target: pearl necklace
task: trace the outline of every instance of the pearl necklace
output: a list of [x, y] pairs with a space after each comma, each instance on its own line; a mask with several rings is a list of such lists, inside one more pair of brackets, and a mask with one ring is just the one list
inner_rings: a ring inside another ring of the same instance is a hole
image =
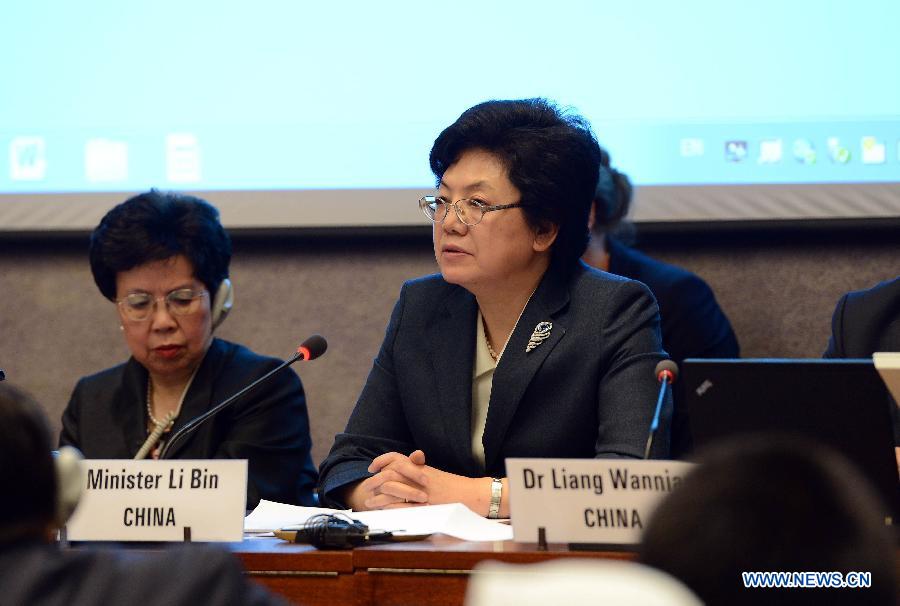
[[179, 416], [182, 407], [183, 401], [190, 384], [189, 381], [182, 394], [176, 409], [167, 414], [166, 418], [168, 421], [158, 419], [154, 416], [152, 402], [153, 386], [152, 379], [148, 376], [147, 394], [146, 403], [148, 416], [152, 424], [156, 427], [163, 425], [165, 430], [170, 429], [174, 424], [175, 419]]
[[[194, 370], [185, 385], [175, 410], [170, 413], [171, 419], [166, 428], [167, 429], [173, 425], [175, 420], [180, 414], [185, 397], [199, 369], [199, 365]], [[153, 414], [152, 400], [153, 388], [152, 378], [148, 374], [148, 378], [146, 402], [148, 417], [155, 427], [166, 421], [157, 419]]]
[[492, 359], [496, 362], [499, 358], [499, 354], [494, 351], [491, 345], [490, 341], [487, 336], [487, 332], [485, 330], [485, 339], [488, 351]]
[[148, 379], [146, 403], [148, 416], [154, 427], [134, 458], [137, 460], [144, 459], [154, 446], [156, 446], [163, 434], [172, 428], [176, 419], [181, 411], [184, 400], [195, 376], [199, 369], [199, 365], [193, 372], [184, 388], [178, 403], [176, 410], [168, 412], [164, 419], [160, 420], [155, 418], [152, 411], [152, 391], [153, 387], [152, 380], [148, 374]]
[[484, 326], [484, 330], [485, 340], [489, 354], [494, 361], [498, 364], [500, 358], [503, 354], [508, 343], [518, 324], [522, 317], [527, 306], [537, 289], [537, 285], [529, 296], [520, 312], [508, 337], [503, 347], [499, 353], [494, 350], [491, 344], [486, 326], [486, 321], [482, 313], [482, 322]]
[[[148, 382], [146, 394], [146, 404], [148, 416], [152, 424], [156, 427], [164, 423], [153, 415], [152, 399], [153, 387], [152, 379], [148, 377]], [[181, 405], [183, 401], [183, 396], [182, 398], [182, 402], [179, 402], [177, 409], [168, 415], [169, 421], [164, 427], [167, 429], [174, 424], [174, 420], [180, 413]]]

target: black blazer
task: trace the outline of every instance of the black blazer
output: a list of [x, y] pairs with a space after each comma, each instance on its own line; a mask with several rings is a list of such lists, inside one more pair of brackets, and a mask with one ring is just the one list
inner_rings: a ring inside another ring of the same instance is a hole
[[[612, 238], [606, 238], [610, 260], [609, 272], [645, 283], [656, 298], [660, 309], [662, 342], [664, 348], [676, 363], [680, 364], [685, 358], [736, 358], [740, 356], [740, 348], [731, 324], [719, 305], [710, 287], [698, 276], [686, 270], [657, 260], [625, 246]], [[676, 383], [674, 391], [674, 408], [671, 432], [672, 458], [683, 458], [693, 452], [693, 441], [681, 384]]]
[[176, 547], [155, 553], [102, 550], [89, 547], [63, 551], [55, 545], [26, 541], [13, 544], [0, 544], [0, 604], [55, 606], [94, 606], [98, 604], [129, 604], [145, 606], [171, 606], [183, 604], [262, 606], [285, 604], [281, 599], [268, 593], [259, 585], [243, 577], [239, 562], [234, 555], [224, 550], [204, 546]]
[[664, 348], [677, 363], [687, 358], [736, 358], [740, 356], [740, 348], [730, 322], [718, 303], [713, 292], [706, 282], [696, 275], [684, 269], [658, 261], [624, 245], [608, 237], [608, 249], [610, 260], [609, 272], [645, 283], [656, 298], [660, 309], [662, 341]]
[[[209, 458], [248, 459], [249, 478], [247, 500], [248, 508], [255, 507], [260, 498], [290, 504], [313, 505], [317, 474], [310, 455], [311, 443], [308, 416], [303, 387], [295, 372], [285, 369], [204, 424], [169, 451], [173, 459]], [[148, 371], [132, 358], [126, 363], [79, 380], [63, 414], [60, 444], [76, 446], [90, 459], [116, 459], [133, 458], [147, 437], [146, 393], [148, 381]], [[214, 338], [184, 399], [182, 410], [173, 427], [173, 432], [277, 366], [280, 360], [261, 356], [242, 346]]]
[[832, 334], [823, 357], [830, 358], [866, 358], [878, 351], [900, 351], [900, 275], [898, 277], [881, 283], [867, 290], [850, 292], [843, 295], [838, 302], [834, 311], [832, 321]]
[[[855, 291], [844, 294], [837, 303], [832, 320], [832, 332], [824, 357], [829, 358], [870, 358], [874, 352], [885, 351], [895, 352], [900, 350], [900, 275], [899, 277], [881, 283], [867, 290]], [[891, 400], [891, 411], [893, 422], [895, 446], [900, 447], [900, 414], [895, 403]]]
[[[548, 270], [524, 311], [495, 370], [484, 435], [485, 468], [471, 454], [472, 379], [475, 351], [477, 305], [474, 295], [436, 275], [404, 283], [379, 353], [344, 433], [338, 434], [328, 457], [322, 462], [320, 493], [325, 503], [342, 505], [334, 493], [336, 489], [371, 475], [365, 470], [374, 457], [389, 451], [409, 452], [421, 447], [430, 466], [467, 477], [504, 476], [506, 457], [642, 457], [658, 393], [653, 367], [665, 356], [660, 344], [659, 317], [655, 301], [645, 285], [591, 269], [580, 263], [569, 278]], [[524, 351], [538, 322], [552, 321], [551, 335], [532, 352]], [[667, 404], [654, 455], [668, 456], [668, 408]]]

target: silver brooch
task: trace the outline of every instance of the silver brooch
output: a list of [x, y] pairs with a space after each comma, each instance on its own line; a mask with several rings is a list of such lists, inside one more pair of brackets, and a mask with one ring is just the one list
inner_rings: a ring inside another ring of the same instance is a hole
[[525, 349], [526, 354], [530, 352], [536, 348], [545, 340], [549, 337], [552, 329], [552, 323], [547, 321], [542, 321], [537, 324], [533, 332]]

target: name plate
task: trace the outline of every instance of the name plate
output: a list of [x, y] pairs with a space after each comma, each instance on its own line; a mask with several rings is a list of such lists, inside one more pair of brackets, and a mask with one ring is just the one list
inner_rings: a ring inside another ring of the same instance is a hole
[[675, 461], [608, 459], [534, 459], [512, 458], [505, 460], [510, 494], [510, 510], [515, 542], [537, 542], [539, 526], [544, 528], [547, 542], [609, 544], [622, 545], [637, 544], [653, 510], [662, 498], [678, 487], [695, 464]]
[[66, 526], [68, 539], [74, 541], [184, 541], [184, 528], [191, 527], [191, 541], [209, 542], [216, 541], [242, 541], [248, 476], [246, 460], [82, 460], [84, 488], [78, 507]]

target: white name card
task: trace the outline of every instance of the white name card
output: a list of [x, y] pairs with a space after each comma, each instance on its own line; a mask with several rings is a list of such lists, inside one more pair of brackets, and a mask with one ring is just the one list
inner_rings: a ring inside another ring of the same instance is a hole
[[633, 544], [639, 543], [641, 534], [658, 502], [678, 486], [694, 464], [676, 461], [653, 461], [622, 459], [521, 459], [511, 458], [506, 460], [507, 477], [509, 482], [511, 518], [515, 542], [537, 542], [539, 526], [544, 528], [547, 542], [568, 543]]
[[242, 541], [247, 487], [247, 460], [82, 460], [84, 488], [78, 507], [66, 526], [68, 539], [74, 541], [184, 541], [184, 528], [191, 528], [191, 541]]

